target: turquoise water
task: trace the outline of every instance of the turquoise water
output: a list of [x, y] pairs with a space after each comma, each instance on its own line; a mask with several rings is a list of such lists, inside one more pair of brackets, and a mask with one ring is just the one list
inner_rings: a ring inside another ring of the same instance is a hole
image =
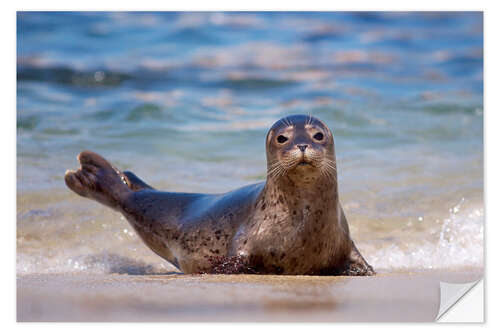
[[326, 122], [335, 135], [341, 197], [355, 238], [371, 263], [380, 270], [402, 270], [483, 266], [483, 22], [481, 13], [145, 13], [81, 13], [19, 12], [17, 18], [17, 110], [18, 272], [91, 270], [100, 272], [163, 271], [171, 269], [144, 247], [120, 216], [69, 192], [62, 181], [65, 170], [77, 167], [75, 156], [84, 149], [96, 151], [120, 167], [132, 170], [155, 187], [176, 191], [222, 192], [266, 178], [264, 135], [273, 122], [287, 114], [310, 113]]

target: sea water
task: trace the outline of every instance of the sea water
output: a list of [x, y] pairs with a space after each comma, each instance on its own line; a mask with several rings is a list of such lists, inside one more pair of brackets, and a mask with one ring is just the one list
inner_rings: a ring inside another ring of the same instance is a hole
[[266, 178], [265, 136], [272, 123], [287, 114], [312, 114], [325, 122], [334, 132], [340, 196], [354, 240], [368, 261], [379, 271], [482, 268], [483, 264], [483, 19], [481, 13], [396, 12], [330, 13], [173, 13], [85, 12], [81, 13], [21, 12], [17, 14], [17, 270], [19, 274], [42, 272], [93, 272], [138, 274], [170, 272], [173, 267], [147, 249], [121, 215], [67, 190], [63, 178], [65, 170], [77, 168], [76, 154], [87, 149], [100, 153], [119, 168], [131, 170], [159, 190], [220, 193]]

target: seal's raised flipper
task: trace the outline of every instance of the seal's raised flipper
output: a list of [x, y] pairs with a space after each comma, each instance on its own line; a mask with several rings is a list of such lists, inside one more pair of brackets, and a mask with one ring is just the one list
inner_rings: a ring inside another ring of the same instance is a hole
[[120, 210], [120, 204], [124, 198], [131, 190], [127, 185], [122, 173], [102, 157], [94, 152], [88, 151], [82, 151], [77, 158], [82, 166], [77, 171], [67, 170], [65, 176], [65, 181], [67, 186], [76, 193], [80, 195], [94, 200], [116, 210]]
[[147, 184], [138, 177], [133, 173], [130, 171], [124, 171], [123, 174], [125, 176], [127, 184], [133, 191], [137, 191], [147, 189], [154, 190], [154, 188]]

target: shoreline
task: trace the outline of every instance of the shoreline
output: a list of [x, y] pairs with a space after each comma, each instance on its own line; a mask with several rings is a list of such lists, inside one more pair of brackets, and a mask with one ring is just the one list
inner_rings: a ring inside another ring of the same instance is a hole
[[383, 321], [422, 322], [434, 321], [439, 309], [439, 281], [454, 283], [464, 283], [478, 280], [485, 274], [482, 268], [472, 268], [468, 270], [441, 270], [412, 272], [380, 273], [373, 277], [286, 276], [268, 275], [187, 275], [175, 273], [159, 275], [92, 274], [84, 273], [28, 274], [17, 275], [17, 322], [90, 321], [104, 322], [113, 321], [140, 322], [146, 321], [173, 322], [191, 321], [230, 322], [246, 321], [255, 322], [283, 321], [300, 322], [308, 321], [325, 322], [379, 322]]

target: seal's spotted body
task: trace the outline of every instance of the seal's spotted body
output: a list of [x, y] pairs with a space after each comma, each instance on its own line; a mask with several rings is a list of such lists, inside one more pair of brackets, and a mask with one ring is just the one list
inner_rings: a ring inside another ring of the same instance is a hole
[[336, 167], [333, 137], [328, 128], [318, 119], [308, 116], [297, 115], [284, 118], [273, 125], [266, 138], [268, 173], [266, 182], [251, 185], [220, 195], [162, 192], [155, 190], [130, 172], [122, 173], [97, 154], [83, 151], [78, 157], [82, 167], [77, 172], [67, 171], [65, 178], [67, 185], [78, 194], [95, 200], [123, 213], [142, 239], [151, 249], [186, 273], [201, 273], [322, 274], [370, 275], [375, 272], [364, 260], [350, 238], [348, 225], [339, 202], [336, 177]]

